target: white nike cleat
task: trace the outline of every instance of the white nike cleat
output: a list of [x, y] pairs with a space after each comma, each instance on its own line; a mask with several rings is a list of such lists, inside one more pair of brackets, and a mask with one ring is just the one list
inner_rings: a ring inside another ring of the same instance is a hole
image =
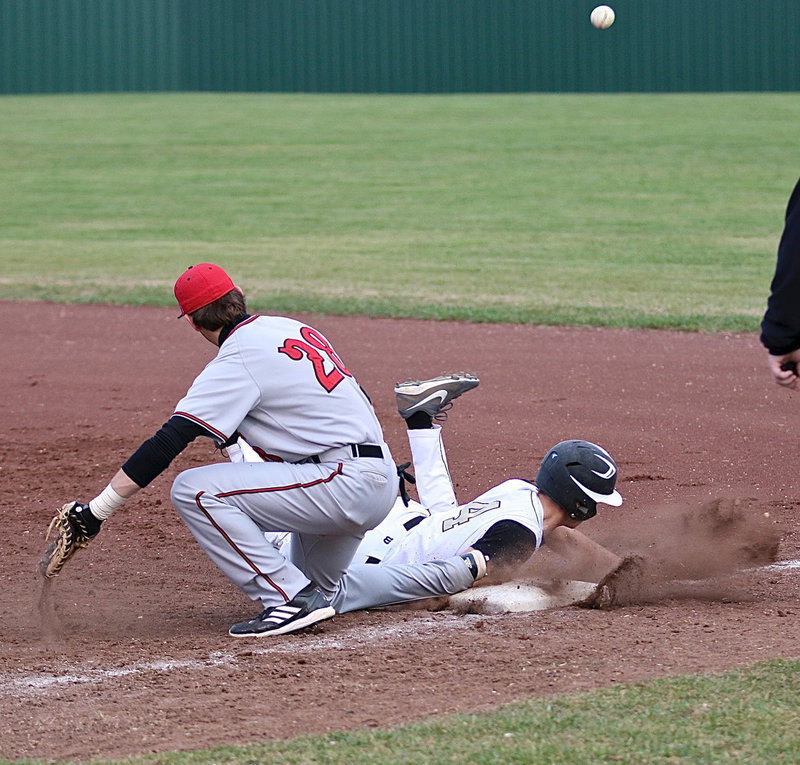
[[422, 381], [408, 380], [395, 385], [394, 390], [396, 397], [398, 410], [401, 416], [406, 419], [417, 412], [423, 411], [435, 419], [445, 419], [447, 410], [451, 407], [453, 400], [469, 390], [479, 385], [479, 380], [475, 375], [464, 373], [445, 375]]

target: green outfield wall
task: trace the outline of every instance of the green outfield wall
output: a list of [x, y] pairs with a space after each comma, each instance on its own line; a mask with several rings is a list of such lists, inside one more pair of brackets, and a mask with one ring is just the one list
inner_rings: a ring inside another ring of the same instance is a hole
[[610, 0], [618, 20], [604, 32], [590, 27], [589, 14], [596, 2], [579, 0], [0, 0], [0, 93], [155, 91], [410, 92], [619, 92], [800, 91], [800, 0]]

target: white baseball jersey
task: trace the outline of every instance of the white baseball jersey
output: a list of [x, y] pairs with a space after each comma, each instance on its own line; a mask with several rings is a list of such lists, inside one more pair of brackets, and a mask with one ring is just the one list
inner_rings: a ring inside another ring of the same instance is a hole
[[[383, 443], [382, 431], [369, 400], [322, 333], [291, 318], [276, 316], [253, 316], [238, 324], [224, 342], [215, 358], [205, 367], [176, 407], [175, 413], [204, 426], [221, 444], [238, 431], [263, 459], [297, 462], [328, 449], [349, 444]], [[309, 371], [316, 379], [316, 385], [308, 385]]]
[[[470, 502], [445, 511], [431, 512], [415, 502], [407, 508], [398, 500], [385, 520], [377, 527], [366, 534], [353, 562], [366, 563], [413, 563], [448, 558], [462, 553], [484, 536], [491, 526], [501, 521], [515, 521], [531, 531], [536, 536], [536, 550], [540, 546], [542, 537], [543, 511], [536, 486], [524, 480], [512, 479], [499, 484]], [[414, 463], [420, 478], [419, 462]], [[413, 522], [420, 517], [424, 518], [417, 523]]]

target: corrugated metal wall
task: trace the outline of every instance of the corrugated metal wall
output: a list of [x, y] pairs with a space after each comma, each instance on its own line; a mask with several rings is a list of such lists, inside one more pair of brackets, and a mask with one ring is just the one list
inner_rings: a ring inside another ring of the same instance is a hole
[[800, 88], [800, 2], [796, 0], [762, 0], [757, 5], [746, 0], [611, 0], [618, 19], [611, 29], [600, 32], [589, 25], [589, 14], [596, 2], [581, 0], [271, 0], [238, 0], [233, 14], [229, 0], [185, 0], [192, 19], [186, 19], [184, 82], [188, 88], [218, 90], [407, 92], [796, 90]]
[[181, 89], [179, 57], [181, 30], [181, 3], [174, 0], [0, 0], [0, 92], [11, 93], [177, 90]]
[[800, 1], [790, 0], [611, 0], [618, 19], [611, 29], [601, 32], [590, 27], [588, 16], [596, 2], [581, 0], [0, 0], [0, 93], [150, 90], [302, 91], [321, 92], [707, 91], [800, 90]]

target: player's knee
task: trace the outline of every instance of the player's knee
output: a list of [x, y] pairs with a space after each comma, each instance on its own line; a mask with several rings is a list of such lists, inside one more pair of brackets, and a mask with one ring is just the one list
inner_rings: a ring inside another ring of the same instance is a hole
[[197, 507], [196, 498], [202, 491], [199, 487], [197, 482], [191, 474], [195, 471], [192, 469], [181, 472], [175, 479], [172, 485], [170, 493], [170, 498], [173, 505], [178, 511], [182, 515], [190, 512]]

